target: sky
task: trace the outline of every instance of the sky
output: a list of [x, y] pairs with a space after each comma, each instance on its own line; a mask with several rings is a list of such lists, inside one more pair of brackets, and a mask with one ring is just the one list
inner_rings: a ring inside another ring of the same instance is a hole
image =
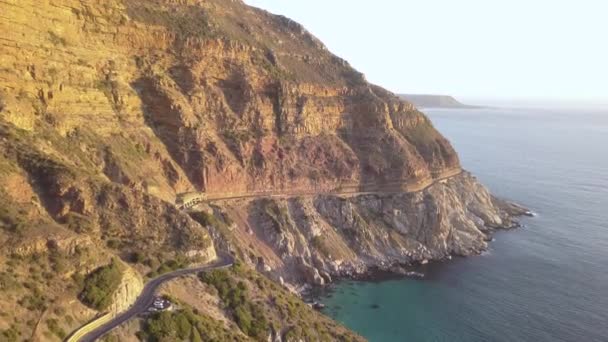
[[608, 105], [608, 0], [352, 0], [244, 0], [248, 4], [287, 16], [301, 23], [313, 34], [322, 40], [332, 52], [347, 60], [357, 69], [365, 74], [368, 80], [397, 93], [434, 94], [449, 94], [465, 100], [488, 103], [497, 103], [513, 101], [521, 103], [578, 103]]

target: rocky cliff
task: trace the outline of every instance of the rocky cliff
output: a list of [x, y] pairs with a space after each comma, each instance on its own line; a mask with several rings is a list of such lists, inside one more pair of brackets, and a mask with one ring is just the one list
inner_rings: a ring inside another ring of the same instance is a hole
[[496, 199], [468, 173], [463, 173], [433, 184], [423, 190], [409, 193], [379, 193], [347, 196], [331, 195], [226, 201], [214, 206], [215, 210], [237, 220], [231, 233], [236, 241], [234, 245], [243, 247], [240, 251], [242, 257], [276, 280], [297, 284], [305, 283], [323, 285], [338, 277], [367, 276], [371, 270], [397, 270], [402, 266], [447, 259], [454, 255], [464, 256], [478, 254], [486, 249], [492, 232], [497, 229], [518, 227], [511, 215], [521, 215], [526, 211], [522, 208]]
[[[362, 272], [371, 267], [472, 254], [484, 249], [492, 229], [512, 226], [510, 215], [521, 210], [507, 211], [472, 177], [461, 170], [458, 157], [450, 144], [412, 104], [371, 83], [297, 23], [249, 6], [237, 0], [109, 0], [97, 3], [77, 0], [7, 0], [0, 2], [0, 238], [2, 259], [8, 267], [0, 276], [2, 289], [11, 293], [5, 307], [15, 307], [19, 317], [33, 317], [48, 309], [48, 303], [73, 303], [81, 277], [114, 254], [131, 263], [141, 273], [154, 273], [185, 261], [205, 262], [215, 256], [215, 249], [229, 249], [264, 272], [274, 271], [289, 283], [325, 283], [335, 276]], [[214, 202], [205, 215], [189, 215], [172, 204], [180, 193], [200, 191], [215, 199], [255, 196], [247, 200]], [[8, 335], [27, 331], [25, 325], [0, 315], [0, 326]], [[34, 259], [49, 281], [33, 278], [27, 264]], [[24, 281], [33, 284], [24, 289], [14, 285]], [[258, 195], [292, 195], [288, 197], [262, 198]], [[61, 335], [49, 322], [50, 334]]]
[[[410, 104], [399, 100], [395, 95], [370, 84], [344, 61], [328, 52], [323, 45], [300, 26], [288, 19], [248, 7], [238, 1], [106, 1], [102, 7], [71, 0], [42, 2], [34, 1], [9, 1], [2, 4], [2, 68], [0, 72], [4, 119], [23, 129], [34, 131], [42, 124], [49, 126], [59, 135], [70, 139], [80, 149], [100, 149], [93, 144], [103, 140], [108, 145], [98, 152], [97, 171], [116, 182], [147, 189], [167, 198], [173, 193], [192, 188], [212, 193], [294, 189], [331, 189], [342, 186], [364, 187], [387, 183], [422, 182], [459, 167], [457, 156], [448, 142], [435, 131], [428, 119]], [[111, 142], [119, 133], [124, 141]]]
[[115, 315], [128, 309], [135, 301], [143, 289], [144, 283], [140, 274], [127, 265], [125, 266], [120, 285], [113, 295], [112, 304], [108, 310], [110, 312]]

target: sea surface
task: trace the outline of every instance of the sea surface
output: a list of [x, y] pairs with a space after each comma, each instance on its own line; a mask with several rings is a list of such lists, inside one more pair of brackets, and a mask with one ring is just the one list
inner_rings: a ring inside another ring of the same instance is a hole
[[476, 257], [456, 258], [449, 262], [426, 265], [424, 279], [403, 279], [380, 282], [345, 282], [338, 284], [332, 293], [323, 299], [326, 313], [374, 342], [389, 341], [570, 341], [575, 342], [608, 341], [608, 111], [570, 110], [481, 109], [447, 110], [425, 110], [439, 130], [450, 140], [460, 155], [462, 166], [474, 174], [497, 195], [513, 200], [530, 208], [538, 216], [523, 219], [524, 228], [496, 234], [488, 252]]

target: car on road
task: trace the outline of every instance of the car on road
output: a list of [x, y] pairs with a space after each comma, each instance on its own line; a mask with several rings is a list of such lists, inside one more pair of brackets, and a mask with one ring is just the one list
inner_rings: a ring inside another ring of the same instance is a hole
[[166, 298], [160, 297], [156, 297], [151, 305], [148, 310], [149, 311], [151, 312], [164, 311], [172, 309], [172, 303], [168, 300]]

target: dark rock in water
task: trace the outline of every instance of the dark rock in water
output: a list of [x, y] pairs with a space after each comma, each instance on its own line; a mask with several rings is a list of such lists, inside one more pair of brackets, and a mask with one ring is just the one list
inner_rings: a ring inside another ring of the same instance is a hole
[[325, 304], [318, 302], [316, 302], [312, 304], [312, 307], [317, 310], [320, 310], [325, 308]]
[[398, 265], [394, 265], [389, 268], [388, 269], [389, 272], [400, 275], [405, 275], [407, 274], [407, 270], [404, 268]]
[[412, 271], [409, 271], [408, 273], [407, 271], [405, 275], [409, 277], [424, 278], [424, 273]]
[[528, 209], [518, 204], [502, 199], [492, 196], [492, 200], [494, 204], [507, 213], [512, 216], [534, 216], [534, 214]]

